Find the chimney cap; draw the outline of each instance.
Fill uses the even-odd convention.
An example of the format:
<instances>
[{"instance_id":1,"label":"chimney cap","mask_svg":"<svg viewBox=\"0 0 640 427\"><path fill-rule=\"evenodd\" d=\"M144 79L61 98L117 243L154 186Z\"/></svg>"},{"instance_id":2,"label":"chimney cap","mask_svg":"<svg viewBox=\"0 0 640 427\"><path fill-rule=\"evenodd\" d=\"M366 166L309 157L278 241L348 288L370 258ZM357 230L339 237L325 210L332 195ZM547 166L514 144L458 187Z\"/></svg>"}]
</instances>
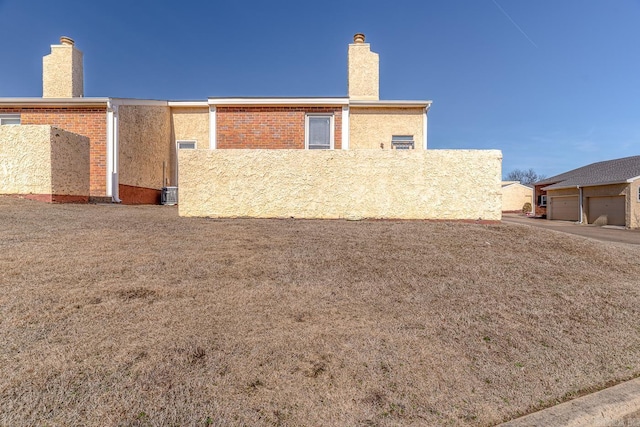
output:
<instances>
[{"instance_id":1,"label":"chimney cap","mask_svg":"<svg viewBox=\"0 0 640 427\"><path fill-rule=\"evenodd\" d=\"M60 43L63 45L68 45L73 46L75 42L74 41L72 38L65 36L61 36L60 39Z\"/></svg>"},{"instance_id":2,"label":"chimney cap","mask_svg":"<svg viewBox=\"0 0 640 427\"><path fill-rule=\"evenodd\" d=\"M365 42L365 35L362 33L356 33L353 39L355 44L360 44Z\"/></svg>"}]
</instances>

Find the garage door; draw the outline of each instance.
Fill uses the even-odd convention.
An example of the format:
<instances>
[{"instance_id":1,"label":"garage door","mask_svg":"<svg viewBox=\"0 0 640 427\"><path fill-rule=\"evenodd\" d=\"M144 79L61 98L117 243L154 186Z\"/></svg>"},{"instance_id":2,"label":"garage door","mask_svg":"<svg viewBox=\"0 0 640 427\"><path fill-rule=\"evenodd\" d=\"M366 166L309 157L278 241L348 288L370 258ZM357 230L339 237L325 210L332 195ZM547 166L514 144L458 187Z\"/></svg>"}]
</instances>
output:
<instances>
[{"instance_id":1,"label":"garage door","mask_svg":"<svg viewBox=\"0 0 640 427\"><path fill-rule=\"evenodd\" d=\"M625 196L611 196L609 197L588 197L588 222L591 224L596 223L604 225L618 225L625 226Z\"/></svg>"},{"instance_id":2,"label":"garage door","mask_svg":"<svg viewBox=\"0 0 640 427\"><path fill-rule=\"evenodd\" d=\"M557 196L550 198L550 219L556 220L577 221L579 220L579 209L578 196Z\"/></svg>"}]
</instances>

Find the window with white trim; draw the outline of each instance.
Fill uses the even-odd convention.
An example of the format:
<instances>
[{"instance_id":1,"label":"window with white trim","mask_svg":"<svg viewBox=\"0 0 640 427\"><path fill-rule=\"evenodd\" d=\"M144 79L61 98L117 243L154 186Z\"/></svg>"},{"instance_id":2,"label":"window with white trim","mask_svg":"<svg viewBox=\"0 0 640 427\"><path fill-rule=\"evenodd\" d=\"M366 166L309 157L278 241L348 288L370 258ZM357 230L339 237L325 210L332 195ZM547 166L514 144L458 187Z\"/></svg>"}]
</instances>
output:
<instances>
[{"instance_id":1,"label":"window with white trim","mask_svg":"<svg viewBox=\"0 0 640 427\"><path fill-rule=\"evenodd\" d=\"M305 118L305 148L310 149L334 149L334 119L333 115L319 114L307 114Z\"/></svg>"},{"instance_id":2,"label":"window with white trim","mask_svg":"<svg viewBox=\"0 0 640 427\"><path fill-rule=\"evenodd\" d=\"M544 207L548 206L547 205L547 196L545 195L540 195L539 198L539 206Z\"/></svg>"},{"instance_id":3,"label":"window with white trim","mask_svg":"<svg viewBox=\"0 0 640 427\"><path fill-rule=\"evenodd\" d=\"M640 202L640 186L638 189L637 197L637 201Z\"/></svg>"},{"instance_id":4,"label":"window with white trim","mask_svg":"<svg viewBox=\"0 0 640 427\"><path fill-rule=\"evenodd\" d=\"M179 140L175 142L177 142L177 146L179 150L186 149L196 149L197 147L197 141L193 140Z\"/></svg>"},{"instance_id":5,"label":"window with white trim","mask_svg":"<svg viewBox=\"0 0 640 427\"><path fill-rule=\"evenodd\" d=\"M392 149L401 149L406 150L415 148L413 135L393 135L392 138L391 145Z\"/></svg>"},{"instance_id":6,"label":"window with white trim","mask_svg":"<svg viewBox=\"0 0 640 427\"><path fill-rule=\"evenodd\" d=\"M21 118L20 114L0 114L0 125L20 125L21 123Z\"/></svg>"}]
</instances>

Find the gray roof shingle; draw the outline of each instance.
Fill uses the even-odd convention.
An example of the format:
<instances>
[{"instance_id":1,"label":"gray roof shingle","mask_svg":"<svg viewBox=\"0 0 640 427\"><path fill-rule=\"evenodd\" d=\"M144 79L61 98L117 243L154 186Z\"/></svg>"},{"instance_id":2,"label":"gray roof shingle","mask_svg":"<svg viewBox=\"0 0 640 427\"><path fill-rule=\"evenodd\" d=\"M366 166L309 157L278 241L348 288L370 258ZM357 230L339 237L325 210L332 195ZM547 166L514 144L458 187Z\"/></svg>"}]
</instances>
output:
<instances>
[{"instance_id":1,"label":"gray roof shingle","mask_svg":"<svg viewBox=\"0 0 640 427\"><path fill-rule=\"evenodd\" d=\"M555 189L579 186L589 186L610 184L627 182L629 179L640 177L640 156L633 156L624 158L598 162L585 166L551 177L535 182L535 186L549 184L543 189Z\"/></svg>"}]
</instances>

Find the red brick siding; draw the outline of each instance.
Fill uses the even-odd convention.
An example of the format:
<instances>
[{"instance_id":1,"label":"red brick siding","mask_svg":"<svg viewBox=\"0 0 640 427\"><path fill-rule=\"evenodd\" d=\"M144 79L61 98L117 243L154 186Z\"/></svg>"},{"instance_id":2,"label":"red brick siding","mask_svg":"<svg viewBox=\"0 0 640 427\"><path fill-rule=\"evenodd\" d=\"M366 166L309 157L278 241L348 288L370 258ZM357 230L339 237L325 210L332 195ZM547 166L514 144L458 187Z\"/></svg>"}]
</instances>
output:
<instances>
[{"instance_id":1,"label":"red brick siding","mask_svg":"<svg viewBox=\"0 0 640 427\"><path fill-rule=\"evenodd\" d=\"M539 200L541 195L546 195L546 191L542 190L542 187L546 186L551 184L544 184L546 185L535 186L534 196L535 210L535 216L545 216L547 212L547 210L546 206L539 206ZM549 202L547 199L547 203Z\"/></svg>"},{"instance_id":2,"label":"red brick siding","mask_svg":"<svg viewBox=\"0 0 640 427\"><path fill-rule=\"evenodd\" d=\"M160 204L161 194L161 190L119 184L119 197L123 204L133 205L142 204Z\"/></svg>"},{"instance_id":3,"label":"red brick siding","mask_svg":"<svg viewBox=\"0 0 640 427\"><path fill-rule=\"evenodd\" d=\"M220 107L216 108L217 134L217 148L224 149L234 148L239 149L305 149L305 114L310 113L328 113L334 115L334 148L340 149L342 136L342 107L297 106L285 107L264 107Z\"/></svg>"},{"instance_id":4,"label":"red brick siding","mask_svg":"<svg viewBox=\"0 0 640 427\"><path fill-rule=\"evenodd\" d=\"M106 106L104 107L50 107L0 108L0 113L21 113L21 123L25 125L52 125L74 133L89 137L90 141L90 196L104 197L106 193Z\"/></svg>"}]
</instances>

